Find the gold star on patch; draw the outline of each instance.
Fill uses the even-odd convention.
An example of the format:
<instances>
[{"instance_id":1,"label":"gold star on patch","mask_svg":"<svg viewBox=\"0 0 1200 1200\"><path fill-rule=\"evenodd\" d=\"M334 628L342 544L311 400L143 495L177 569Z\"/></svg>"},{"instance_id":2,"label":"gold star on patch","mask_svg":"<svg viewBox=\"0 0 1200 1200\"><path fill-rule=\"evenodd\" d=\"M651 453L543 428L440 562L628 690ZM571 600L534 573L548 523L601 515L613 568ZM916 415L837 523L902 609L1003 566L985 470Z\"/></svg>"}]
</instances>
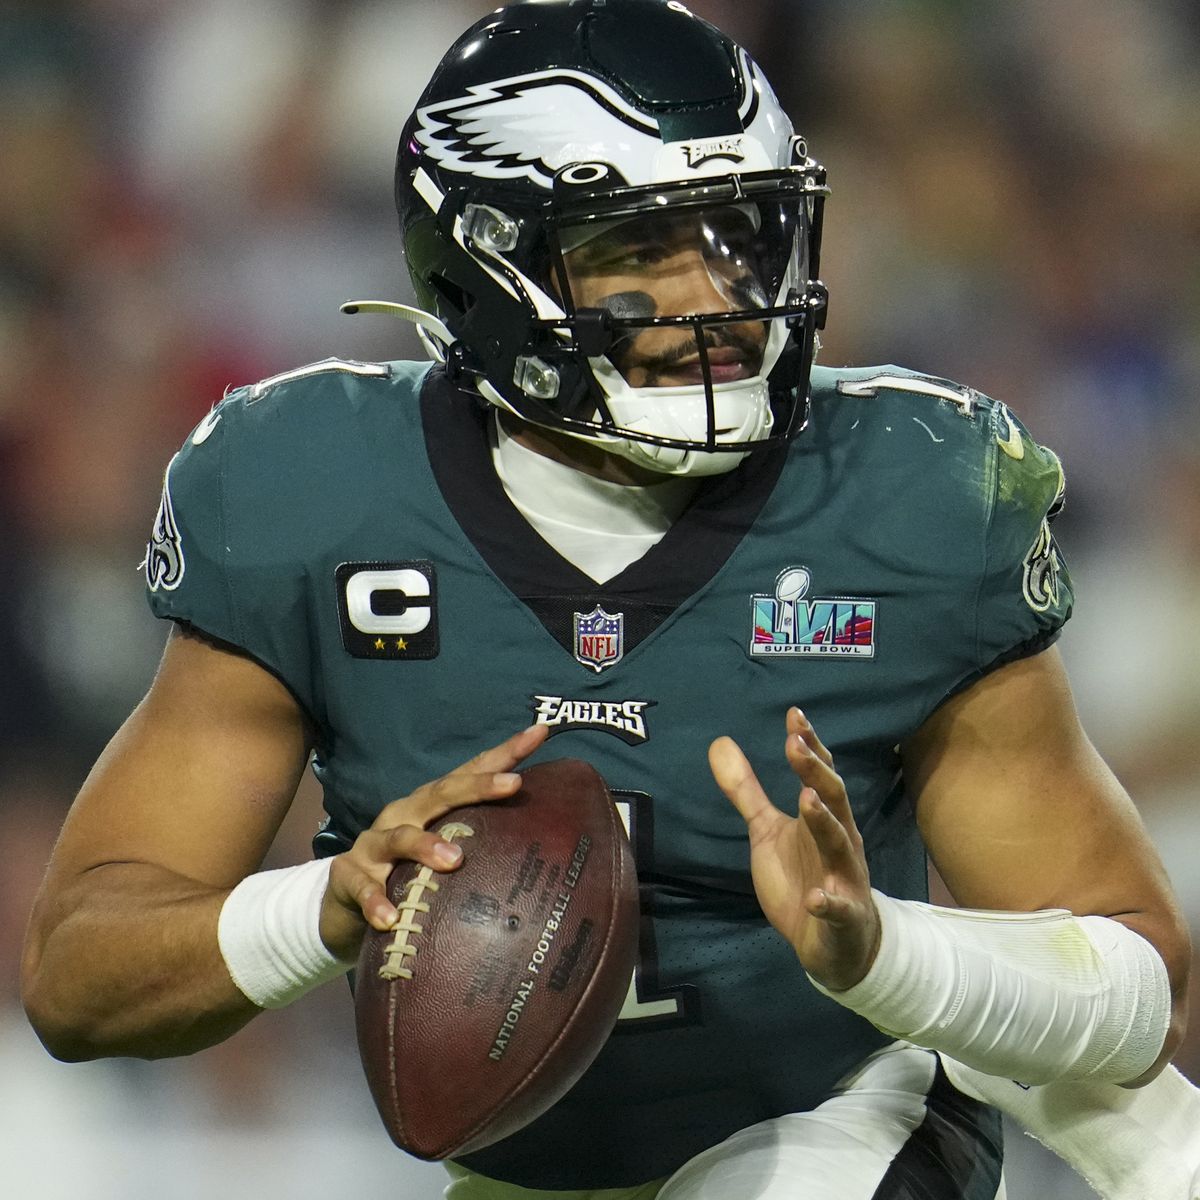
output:
<instances>
[{"instance_id":1,"label":"gold star on patch","mask_svg":"<svg viewBox=\"0 0 1200 1200\"><path fill-rule=\"evenodd\" d=\"M377 638L374 644L374 649L381 651L385 649L385 641L381 638Z\"/></svg>"},{"instance_id":2,"label":"gold star on patch","mask_svg":"<svg viewBox=\"0 0 1200 1200\"><path fill-rule=\"evenodd\" d=\"M398 651L403 651L407 649L407 642L402 638L397 638L395 644L395 649Z\"/></svg>"}]
</instances>

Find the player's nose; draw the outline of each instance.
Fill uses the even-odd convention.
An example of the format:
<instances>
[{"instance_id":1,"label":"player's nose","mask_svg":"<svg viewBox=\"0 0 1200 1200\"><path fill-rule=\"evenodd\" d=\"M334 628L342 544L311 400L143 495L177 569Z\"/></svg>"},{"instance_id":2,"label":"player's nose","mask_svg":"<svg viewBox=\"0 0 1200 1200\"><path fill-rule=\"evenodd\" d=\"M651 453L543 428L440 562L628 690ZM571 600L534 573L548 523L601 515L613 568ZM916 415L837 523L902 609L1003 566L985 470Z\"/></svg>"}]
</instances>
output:
<instances>
[{"instance_id":1,"label":"player's nose","mask_svg":"<svg viewBox=\"0 0 1200 1200\"><path fill-rule=\"evenodd\" d=\"M659 303L659 312L680 315L704 315L728 311L739 306L733 303L728 282L710 258L698 248L679 256L676 269L665 289L667 293L663 298L667 303Z\"/></svg>"},{"instance_id":2,"label":"player's nose","mask_svg":"<svg viewBox=\"0 0 1200 1200\"><path fill-rule=\"evenodd\" d=\"M664 295L659 305L659 313L674 313L689 316L699 313L726 312L731 305L721 288L719 277L714 274L713 266L700 250L692 250L678 256L675 269L664 287Z\"/></svg>"}]
</instances>

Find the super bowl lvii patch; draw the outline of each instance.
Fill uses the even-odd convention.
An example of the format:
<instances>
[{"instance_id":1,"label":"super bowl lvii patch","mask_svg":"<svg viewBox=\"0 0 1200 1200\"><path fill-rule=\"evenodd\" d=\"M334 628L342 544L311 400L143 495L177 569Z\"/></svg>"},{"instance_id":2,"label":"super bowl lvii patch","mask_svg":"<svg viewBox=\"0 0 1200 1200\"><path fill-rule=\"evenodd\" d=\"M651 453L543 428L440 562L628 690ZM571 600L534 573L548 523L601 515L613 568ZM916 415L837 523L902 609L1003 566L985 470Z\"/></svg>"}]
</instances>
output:
<instances>
[{"instance_id":1,"label":"super bowl lvii patch","mask_svg":"<svg viewBox=\"0 0 1200 1200\"><path fill-rule=\"evenodd\" d=\"M810 573L806 567L790 567L779 573L773 594L752 595L752 635L750 650L751 656L826 656L873 657L875 652L876 601L851 597L806 597L812 582Z\"/></svg>"}]
</instances>

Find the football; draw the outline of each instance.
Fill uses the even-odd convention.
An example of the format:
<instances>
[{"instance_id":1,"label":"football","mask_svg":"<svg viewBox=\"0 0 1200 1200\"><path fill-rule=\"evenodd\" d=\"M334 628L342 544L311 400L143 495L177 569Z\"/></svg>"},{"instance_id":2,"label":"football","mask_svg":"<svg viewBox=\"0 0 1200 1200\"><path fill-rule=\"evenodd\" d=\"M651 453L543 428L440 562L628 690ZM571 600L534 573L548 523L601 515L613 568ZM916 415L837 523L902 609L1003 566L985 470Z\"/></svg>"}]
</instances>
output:
<instances>
[{"instance_id":1,"label":"football","mask_svg":"<svg viewBox=\"0 0 1200 1200\"><path fill-rule=\"evenodd\" d=\"M595 1058L612 1030L632 979L638 940L638 894L633 858L622 822L600 774L581 760L563 759L528 767L518 793L506 800L456 809L431 827L464 847L459 868L445 874L414 863L397 864L387 890L401 917L390 932L367 931L354 982L359 1055L376 1105L394 1143L418 1157L434 1160L474 1151L510 1135L543 1113L570 1088Z\"/></svg>"}]
</instances>

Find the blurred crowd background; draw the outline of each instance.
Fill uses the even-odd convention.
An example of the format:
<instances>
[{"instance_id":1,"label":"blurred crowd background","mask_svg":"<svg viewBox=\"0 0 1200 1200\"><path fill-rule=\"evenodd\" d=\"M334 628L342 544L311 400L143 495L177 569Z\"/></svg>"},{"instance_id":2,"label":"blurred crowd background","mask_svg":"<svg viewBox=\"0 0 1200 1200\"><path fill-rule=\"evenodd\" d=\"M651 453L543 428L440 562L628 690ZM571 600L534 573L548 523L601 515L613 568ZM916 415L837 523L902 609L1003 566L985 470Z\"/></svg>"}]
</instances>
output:
<instances>
[{"instance_id":1,"label":"blurred crowd background","mask_svg":"<svg viewBox=\"0 0 1200 1200\"><path fill-rule=\"evenodd\" d=\"M0 1056L0 1193L15 1200L191 1200L358 1195L432 1200L439 1170L404 1159L388 1145L357 1070L348 993L335 984L190 1061L61 1066L44 1055L18 1009L17 960L25 915L58 826L89 764L149 683L166 631L148 616L138 570L168 457L225 389L314 359L421 357L406 325L337 311L346 298L410 298L390 196L396 136L435 60L491 3L473 0L10 0L0 6ZM1008 402L1067 463L1068 505L1057 529L1080 596L1063 644L1088 729L1136 798L1195 924L1200 925L1200 823L1194 811L1200 777L1200 8L1191 0L688 0L754 52L830 174L824 265L832 306L822 356L827 364L899 363L961 380ZM1010 1200L1092 1195L1014 1135ZM318 818L320 797L306 784L270 861L299 862ZM1180 1063L1200 1077L1200 1027Z\"/></svg>"}]
</instances>

